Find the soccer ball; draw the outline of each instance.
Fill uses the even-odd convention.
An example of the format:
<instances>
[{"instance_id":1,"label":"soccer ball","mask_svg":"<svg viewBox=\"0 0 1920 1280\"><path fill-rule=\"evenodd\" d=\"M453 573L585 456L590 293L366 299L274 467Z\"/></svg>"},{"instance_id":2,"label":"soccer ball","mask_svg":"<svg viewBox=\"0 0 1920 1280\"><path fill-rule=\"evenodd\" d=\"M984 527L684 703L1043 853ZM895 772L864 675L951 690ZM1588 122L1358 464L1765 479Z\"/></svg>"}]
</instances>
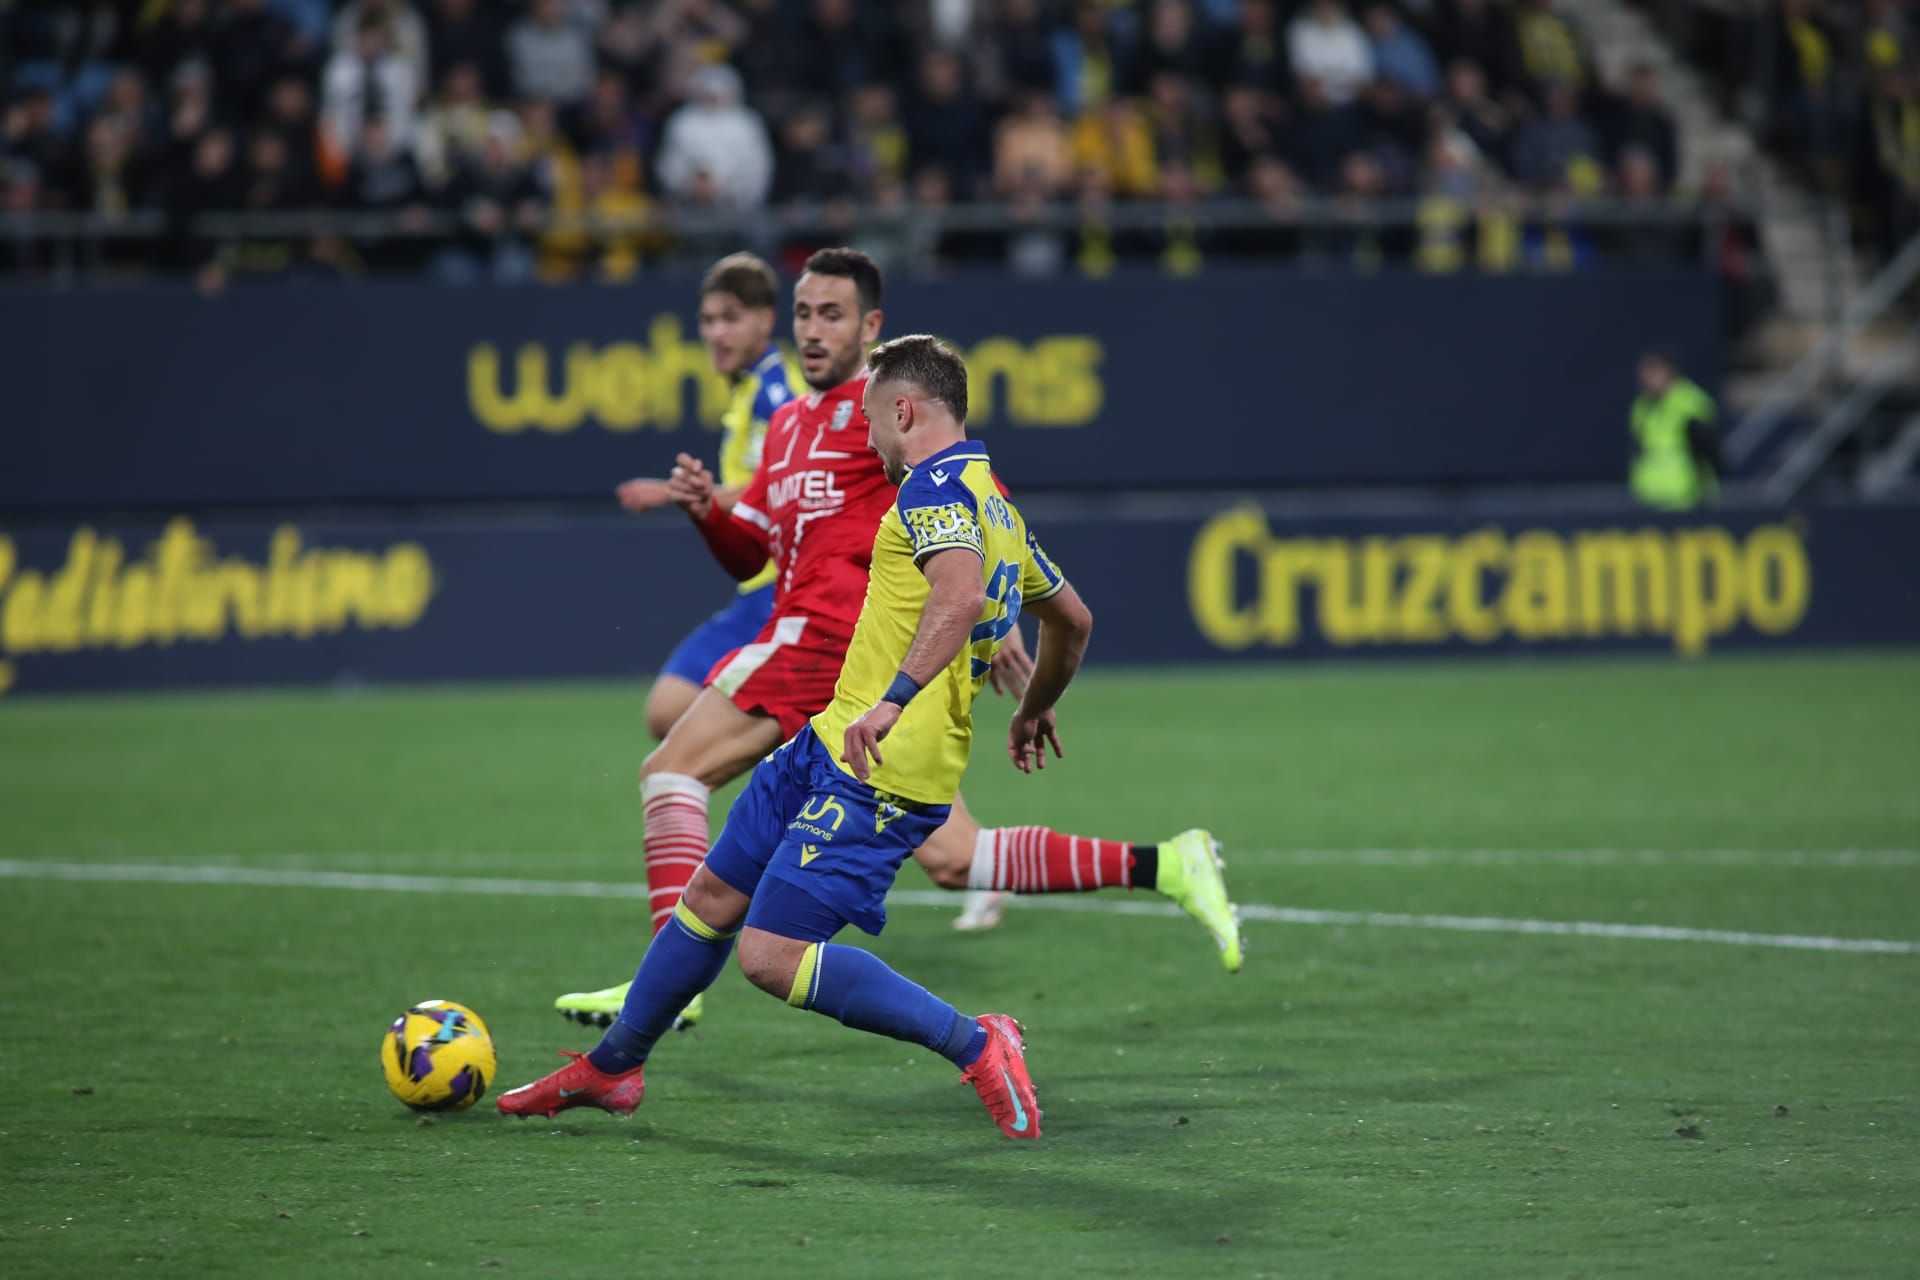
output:
<instances>
[{"instance_id":1,"label":"soccer ball","mask_svg":"<svg viewBox=\"0 0 1920 1280\"><path fill-rule=\"evenodd\" d=\"M381 1059L388 1087L401 1102L418 1112L462 1110L482 1098L496 1069L496 1052L486 1025L473 1010L454 1002L436 999L417 1003L394 1021L381 1042Z\"/></svg>"}]
</instances>

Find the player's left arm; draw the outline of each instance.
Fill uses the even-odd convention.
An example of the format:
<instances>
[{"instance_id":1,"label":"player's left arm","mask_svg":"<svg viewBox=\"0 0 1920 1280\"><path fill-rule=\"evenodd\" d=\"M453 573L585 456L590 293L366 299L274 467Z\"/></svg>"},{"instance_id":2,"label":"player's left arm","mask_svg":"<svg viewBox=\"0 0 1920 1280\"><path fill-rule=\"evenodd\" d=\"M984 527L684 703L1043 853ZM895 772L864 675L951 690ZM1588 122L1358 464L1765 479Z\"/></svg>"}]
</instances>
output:
<instances>
[{"instance_id":1,"label":"player's left arm","mask_svg":"<svg viewBox=\"0 0 1920 1280\"><path fill-rule=\"evenodd\" d=\"M1034 661L1026 646L1021 629L1017 623L1007 633L995 651L990 663L988 684L996 693L1016 698L1022 695L1034 669Z\"/></svg>"},{"instance_id":2,"label":"player's left arm","mask_svg":"<svg viewBox=\"0 0 1920 1280\"><path fill-rule=\"evenodd\" d=\"M1090 639L1092 624L1091 613L1072 585L1063 581L1049 594L1026 607L1040 622L1038 649L1033 672L1010 725L1008 747L1011 760L1023 773L1043 768L1049 744L1056 758L1064 757L1057 727L1055 708L1082 663Z\"/></svg>"},{"instance_id":3,"label":"player's left arm","mask_svg":"<svg viewBox=\"0 0 1920 1280\"><path fill-rule=\"evenodd\" d=\"M960 655L982 613L986 600L981 554L967 546L933 552L919 566L929 585L929 595L921 612L915 634L893 683L878 702L847 727L841 759L861 782L866 782L872 764L885 765L879 745L898 721L910 699Z\"/></svg>"},{"instance_id":4,"label":"player's left arm","mask_svg":"<svg viewBox=\"0 0 1920 1280\"><path fill-rule=\"evenodd\" d=\"M1025 773L1044 766L1048 746L1058 759L1063 753L1053 709L1082 662L1091 631L1091 614L1029 528L1018 581L1025 611L1039 618L1038 658L1031 663L1032 671L1010 725L1008 744L1010 759Z\"/></svg>"}]
</instances>

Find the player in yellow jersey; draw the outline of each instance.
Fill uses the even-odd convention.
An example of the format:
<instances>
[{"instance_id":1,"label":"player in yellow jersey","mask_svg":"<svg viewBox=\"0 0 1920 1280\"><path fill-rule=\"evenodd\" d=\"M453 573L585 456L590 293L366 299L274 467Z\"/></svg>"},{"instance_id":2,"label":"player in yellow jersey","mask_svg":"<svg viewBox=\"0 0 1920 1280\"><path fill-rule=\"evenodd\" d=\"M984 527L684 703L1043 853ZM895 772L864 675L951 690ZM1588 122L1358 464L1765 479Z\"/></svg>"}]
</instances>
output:
<instances>
[{"instance_id":1,"label":"player in yellow jersey","mask_svg":"<svg viewBox=\"0 0 1920 1280\"><path fill-rule=\"evenodd\" d=\"M640 966L619 1016L596 1047L545 1078L500 1096L504 1114L547 1114L582 1105L629 1115L643 1095L643 1063L679 1010L717 978L738 935L741 967L751 982L795 1007L820 1011L851 1027L923 1045L955 1062L1007 1137L1039 1138L1042 1113L1024 1062L1023 1028L1008 1014L966 1016L863 950L830 942L847 923L877 935L887 922L884 898L902 861L946 822L971 751L974 704L997 650L1025 608L1041 621L1035 666L1009 728L1006 748L1015 766L1029 773L1061 750L1054 708L1080 665L1091 630L1091 615L997 486L984 447L966 439L967 371L960 357L929 336L917 335L882 344L871 353L863 402L871 446L899 491L875 535L866 595L830 705L755 769L718 840Z\"/></svg>"},{"instance_id":2,"label":"player in yellow jersey","mask_svg":"<svg viewBox=\"0 0 1920 1280\"><path fill-rule=\"evenodd\" d=\"M770 417L803 386L799 372L773 342L780 286L770 265L751 253L735 253L716 262L702 280L699 304L699 330L715 370L732 381L732 397L722 417L723 434L715 502L729 510L757 469ZM692 703L718 659L753 640L769 618L774 598L772 563L739 586L734 600L690 632L674 649L650 688L645 710L648 732L656 739L662 739ZM624 509L638 515L670 504L666 479L636 478L619 485L616 493Z\"/></svg>"}]
</instances>

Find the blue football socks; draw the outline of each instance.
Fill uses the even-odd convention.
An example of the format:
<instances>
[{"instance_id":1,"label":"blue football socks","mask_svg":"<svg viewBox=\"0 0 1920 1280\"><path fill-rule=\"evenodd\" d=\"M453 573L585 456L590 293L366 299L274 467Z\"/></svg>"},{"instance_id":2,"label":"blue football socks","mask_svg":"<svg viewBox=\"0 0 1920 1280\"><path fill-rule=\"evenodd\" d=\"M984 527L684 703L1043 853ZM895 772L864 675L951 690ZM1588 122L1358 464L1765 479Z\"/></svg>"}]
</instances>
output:
<instances>
[{"instance_id":1,"label":"blue football socks","mask_svg":"<svg viewBox=\"0 0 1920 1280\"><path fill-rule=\"evenodd\" d=\"M723 971L733 946L734 933L721 933L702 922L682 902L668 923L656 934L627 993L620 1014L601 1041L587 1056L594 1067L605 1074L621 1074L641 1064L687 1003L711 986Z\"/></svg>"},{"instance_id":2,"label":"blue football socks","mask_svg":"<svg viewBox=\"0 0 1920 1280\"><path fill-rule=\"evenodd\" d=\"M876 956L854 947L820 943L809 946L802 960L787 1003L831 1016L846 1026L921 1045L944 1056L964 1070L979 1058L988 1040L982 1024L891 969Z\"/></svg>"}]
</instances>

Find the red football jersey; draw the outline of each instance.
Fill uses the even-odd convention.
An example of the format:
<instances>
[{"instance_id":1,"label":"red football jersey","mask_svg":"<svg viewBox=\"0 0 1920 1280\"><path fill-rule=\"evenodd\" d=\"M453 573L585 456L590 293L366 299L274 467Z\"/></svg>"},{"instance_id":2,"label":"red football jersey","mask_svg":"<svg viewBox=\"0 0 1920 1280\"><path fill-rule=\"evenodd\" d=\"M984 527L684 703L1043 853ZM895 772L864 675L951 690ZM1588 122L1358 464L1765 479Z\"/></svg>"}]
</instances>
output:
<instances>
[{"instance_id":1,"label":"red football jersey","mask_svg":"<svg viewBox=\"0 0 1920 1280\"><path fill-rule=\"evenodd\" d=\"M769 424L759 467L731 512L734 518L764 534L777 571L774 616L803 615L850 635L864 600L876 529L897 493L868 444L868 422L860 405L867 379L864 373L826 392L813 392L778 409Z\"/></svg>"}]
</instances>

